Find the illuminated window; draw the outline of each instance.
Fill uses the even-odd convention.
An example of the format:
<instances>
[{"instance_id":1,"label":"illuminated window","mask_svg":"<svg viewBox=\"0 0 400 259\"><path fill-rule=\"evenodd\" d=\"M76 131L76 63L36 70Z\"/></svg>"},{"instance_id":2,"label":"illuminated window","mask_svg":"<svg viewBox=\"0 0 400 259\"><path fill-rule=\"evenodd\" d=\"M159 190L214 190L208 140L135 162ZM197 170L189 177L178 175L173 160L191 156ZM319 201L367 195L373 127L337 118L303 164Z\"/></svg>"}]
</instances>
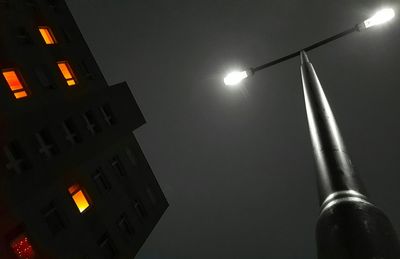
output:
<instances>
[{"instance_id":1,"label":"illuminated window","mask_svg":"<svg viewBox=\"0 0 400 259\"><path fill-rule=\"evenodd\" d=\"M28 238L25 234L22 234L10 242L10 246L17 258L29 259L33 259L35 256L35 254L31 244Z\"/></svg>"},{"instance_id":2,"label":"illuminated window","mask_svg":"<svg viewBox=\"0 0 400 259\"><path fill-rule=\"evenodd\" d=\"M27 97L27 93L24 89L24 87L19 76L15 70L13 69L5 69L7 70L2 70L2 73L10 89L13 93L16 99Z\"/></svg>"},{"instance_id":3,"label":"illuminated window","mask_svg":"<svg viewBox=\"0 0 400 259\"><path fill-rule=\"evenodd\" d=\"M73 72L70 66L67 61L63 61L61 62L57 62L57 64L62 74L68 85L69 86L75 86L76 84L76 80Z\"/></svg>"},{"instance_id":4,"label":"illuminated window","mask_svg":"<svg viewBox=\"0 0 400 259\"><path fill-rule=\"evenodd\" d=\"M80 212L82 213L87 210L90 206L90 205L86 196L83 191L78 184L76 184L68 188L68 190L76 205Z\"/></svg>"},{"instance_id":5,"label":"illuminated window","mask_svg":"<svg viewBox=\"0 0 400 259\"><path fill-rule=\"evenodd\" d=\"M52 45L57 43L53 34L50 28L49 27L41 26L40 28L39 26L39 31L44 41L47 45Z\"/></svg>"}]
</instances>

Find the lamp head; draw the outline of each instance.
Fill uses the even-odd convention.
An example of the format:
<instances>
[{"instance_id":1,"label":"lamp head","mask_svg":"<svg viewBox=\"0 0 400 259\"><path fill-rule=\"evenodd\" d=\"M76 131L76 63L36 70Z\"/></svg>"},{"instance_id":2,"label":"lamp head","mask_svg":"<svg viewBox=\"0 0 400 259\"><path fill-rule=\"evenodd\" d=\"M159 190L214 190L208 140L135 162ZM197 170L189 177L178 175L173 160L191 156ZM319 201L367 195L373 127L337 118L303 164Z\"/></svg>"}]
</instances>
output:
<instances>
[{"instance_id":1,"label":"lamp head","mask_svg":"<svg viewBox=\"0 0 400 259\"><path fill-rule=\"evenodd\" d=\"M394 18L395 14L394 10L391 8L385 8L375 13L372 17L368 19L363 22L363 25L367 28L385 23Z\"/></svg>"},{"instance_id":2,"label":"lamp head","mask_svg":"<svg viewBox=\"0 0 400 259\"><path fill-rule=\"evenodd\" d=\"M248 71L234 71L230 73L224 78L224 81L225 85L229 86L233 86L237 85L244 79L248 77Z\"/></svg>"}]
</instances>

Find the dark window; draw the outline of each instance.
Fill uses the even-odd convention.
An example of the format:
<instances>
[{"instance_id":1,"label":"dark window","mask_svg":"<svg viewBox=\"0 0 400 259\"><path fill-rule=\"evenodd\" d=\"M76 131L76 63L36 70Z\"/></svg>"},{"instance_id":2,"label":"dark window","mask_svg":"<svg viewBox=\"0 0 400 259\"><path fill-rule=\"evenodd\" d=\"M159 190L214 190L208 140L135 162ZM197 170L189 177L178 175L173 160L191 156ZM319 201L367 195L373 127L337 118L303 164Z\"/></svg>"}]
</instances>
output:
<instances>
[{"instance_id":1,"label":"dark window","mask_svg":"<svg viewBox=\"0 0 400 259\"><path fill-rule=\"evenodd\" d=\"M92 134L96 134L102 131L99 124L97 120L93 111L86 111L83 116L85 120L87 127L87 128Z\"/></svg>"},{"instance_id":2,"label":"dark window","mask_svg":"<svg viewBox=\"0 0 400 259\"><path fill-rule=\"evenodd\" d=\"M65 228L64 222L63 221L59 213L53 203L50 203L48 206L42 209L42 213L45 220L49 228L50 232L54 235L58 233L63 229Z\"/></svg>"},{"instance_id":3,"label":"dark window","mask_svg":"<svg viewBox=\"0 0 400 259\"><path fill-rule=\"evenodd\" d=\"M17 37L20 42L24 44L28 44L32 43L32 40L30 36L26 30L25 28L19 28L17 32Z\"/></svg>"},{"instance_id":4,"label":"dark window","mask_svg":"<svg viewBox=\"0 0 400 259\"><path fill-rule=\"evenodd\" d=\"M71 42L71 37L68 31L67 31L63 28L61 28L61 33L63 34L64 40L64 41L68 43Z\"/></svg>"},{"instance_id":5,"label":"dark window","mask_svg":"<svg viewBox=\"0 0 400 259\"><path fill-rule=\"evenodd\" d=\"M47 0L48 5L53 8L56 8L57 6L57 4L58 0Z\"/></svg>"},{"instance_id":6,"label":"dark window","mask_svg":"<svg viewBox=\"0 0 400 259\"><path fill-rule=\"evenodd\" d=\"M128 158L134 167L136 167L138 163L137 164L137 159L135 154L133 150L129 147L126 148L126 153Z\"/></svg>"},{"instance_id":7,"label":"dark window","mask_svg":"<svg viewBox=\"0 0 400 259\"><path fill-rule=\"evenodd\" d=\"M97 243L98 245L101 249L103 255L106 259L110 258L114 258L117 254L117 250L115 246L108 233L105 233L98 241Z\"/></svg>"},{"instance_id":8,"label":"dark window","mask_svg":"<svg viewBox=\"0 0 400 259\"><path fill-rule=\"evenodd\" d=\"M118 219L117 224L118 228L121 232L122 233L127 237L129 237L135 234L135 230L131 223L127 217L126 213L122 214L120 218Z\"/></svg>"},{"instance_id":9,"label":"dark window","mask_svg":"<svg viewBox=\"0 0 400 259\"><path fill-rule=\"evenodd\" d=\"M14 141L13 141L4 147L4 152L6 157L8 161L6 164L6 168L11 171L18 174L22 173L24 171L31 169L31 165L25 153L22 149L18 142Z\"/></svg>"},{"instance_id":10,"label":"dark window","mask_svg":"<svg viewBox=\"0 0 400 259\"><path fill-rule=\"evenodd\" d=\"M93 79L93 76L86 61L83 60L81 63L81 66L84 73L84 76L88 79Z\"/></svg>"},{"instance_id":11,"label":"dark window","mask_svg":"<svg viewBox=\"0 0 400 259\"><path fill-rule=\"evenodd\" d=\"M98 168L93 176L93 180L95 183L100 193L104 193L110 190L111 189L111 185L106 176L101 168Z\"/></svg>"},{"instance_id":12,"label":"dark window","mask_svg":"<svg viewBox=\"0 0 400 259\"><path fill-rule=\"evenodd\" d=\"M122 163L119 157L120 156L114 156L111 160L111 165L115 172L116 172L121 176L122 176L126 175L126 171L125 168Z\"/></svg>"},{"instance_id":13,"label":"dark window","mask_svg":"<svg viewBox=\"0 0 400 259\"><path fill-rule=\"evenodd\" d=\"M36 67L34 70L37 78L41 85L46 88L53 89L55 88L55 85L53 81L52 83L50 72L48 68L44 65L43 65Z\"/></svg>"},{"instance_id":14,"label":"dark window","mask_svg":"<svg viewBox=\"0 0 400 259\"><path fill-rule=\"evenodd\" d=\"M43 129L38 133L35 134L39 152L43 158L48 159L55 155L59 153L58 149L50 134L51 133L47 130Z\"/></svg>"},{"instance_id":15,"label":"dark window","mask_svg":"<svg viewBox=\"0 0 400 259\"><path fill-rule=\"evenodd\" d=\"M37 5L36 1L34 0L25 0L26 5L30 7L36 7Z\"/></svg>"},{"instance_id":16,"label":"dark window","mask_svg":"<svg viewBox=\"0 0 400 259\"><path fill-rule=\"evenodd\" d=\"M136 213L140 219L143 219L147 218L148 214L143 204L140 200L135 200L133 206Z\"/></svg>"},{"instance_id":17,"label":"dark window","mask_svg":"<svg viewBox=\"0 0 400 259\"><path fill-rule=\"evenodd\" d=\"M106 121L108 125L112 125L116 124L115 116L114 115L109 104L106 104L102 106L101 105L100 110L101 112L105 121Z\"/></svg>"},{"instance_id":18,"label":"dark window","mask_svg":"<svg viewBox=\"0 0 400 259\"><path fill-rule=\"evenodd\" d=\"M153 190L150 186L147 186L146 190L148 197L149 195L150 201L153 203L151 204L156 204L157 202L157 198Z\"/></svg>"},{"instance_id":19,"label":"dark window","mask_svg":"<svg viewBox=\"0 0 400 259\"><path fill-rule=\"evenodd\" d=\"M81 143L82 141L82 139L78 131L77 127L71 117L63 122L63 126L66 140L70 143L73 144Z\"/></svg>"},{"instance_id":20,"label":"dark window","mask_svg":"<svg viewBox=\"0 0 400 259\"><path fill-rule=\"evenodd\" d=\"M10 5L9 0L0 0L0 7L9 7Z\"/></svg>"}]
</instances>

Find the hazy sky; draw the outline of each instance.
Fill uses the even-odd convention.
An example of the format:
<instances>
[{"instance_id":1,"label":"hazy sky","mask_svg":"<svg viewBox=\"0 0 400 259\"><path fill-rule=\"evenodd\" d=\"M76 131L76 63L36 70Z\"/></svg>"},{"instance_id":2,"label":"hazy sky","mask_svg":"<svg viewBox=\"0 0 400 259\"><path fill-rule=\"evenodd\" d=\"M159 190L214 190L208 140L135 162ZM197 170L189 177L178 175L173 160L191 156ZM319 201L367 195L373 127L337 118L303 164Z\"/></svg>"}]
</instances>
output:
<instances>
[{"instance_id":1,"label":"hazy sky","mask_svg":"<svg viewBox=\"0 0 400 259\"><path fill-rule=\"evenodd\" d=\"M248 81L239 89L228 89L223 86L222 79L225 73L233 68L255 66L293 51L352 26L368 17L379 7L391 5L400 10L399 1L345 0L240 0L67 0L81 30L109 83L127 81L148 123L136 132L137 138L170 204L168 209L137 256L140 259L216 259L257 258L292 259L316 258L314 230L319 211L315 179L315 170L305 113L298 58L291 60L259 73ZM361 175L373 202L384 210L400 234L400 165L399 160L400 126L400 17L389 24L344 38L309 53L332 106L357 172Z\"/></svg>"}]
</instances>

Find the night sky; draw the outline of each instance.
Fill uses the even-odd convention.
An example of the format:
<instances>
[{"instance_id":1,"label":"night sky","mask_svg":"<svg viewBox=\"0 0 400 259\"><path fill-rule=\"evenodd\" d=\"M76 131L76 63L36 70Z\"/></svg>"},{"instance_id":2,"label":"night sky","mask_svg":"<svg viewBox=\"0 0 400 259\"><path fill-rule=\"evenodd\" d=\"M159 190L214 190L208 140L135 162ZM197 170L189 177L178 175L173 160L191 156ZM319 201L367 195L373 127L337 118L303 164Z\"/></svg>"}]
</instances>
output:
<instances>
[{"instance_id":1,"label":"night sky","mask_svg":"<svg viewBox=\"0 0 400 259\"><path fill-rule=\"evenodd\" d=\"M300 59L293 59L256 74L237 89L225 88L222 80L226 72L234 68L245 68L262 64L344 30L369 17L380 7L391 6L400 12L399 1L299 0L134 0L66 0L85 38L104 74L110 84L127 81L147 121L135 134L170 204L168 209L137 256L140 259L184 259L259 258L294 259L317 258L314 231L319 211L316 187L315 169L305 112L300 73ZM353 34L309 53L335 114L354 164L369 192L371 200L389 216L400 234L400 165L399 161L400 125L400 15L388 24L360 33Z\"/></svg>"}]
</instances>

